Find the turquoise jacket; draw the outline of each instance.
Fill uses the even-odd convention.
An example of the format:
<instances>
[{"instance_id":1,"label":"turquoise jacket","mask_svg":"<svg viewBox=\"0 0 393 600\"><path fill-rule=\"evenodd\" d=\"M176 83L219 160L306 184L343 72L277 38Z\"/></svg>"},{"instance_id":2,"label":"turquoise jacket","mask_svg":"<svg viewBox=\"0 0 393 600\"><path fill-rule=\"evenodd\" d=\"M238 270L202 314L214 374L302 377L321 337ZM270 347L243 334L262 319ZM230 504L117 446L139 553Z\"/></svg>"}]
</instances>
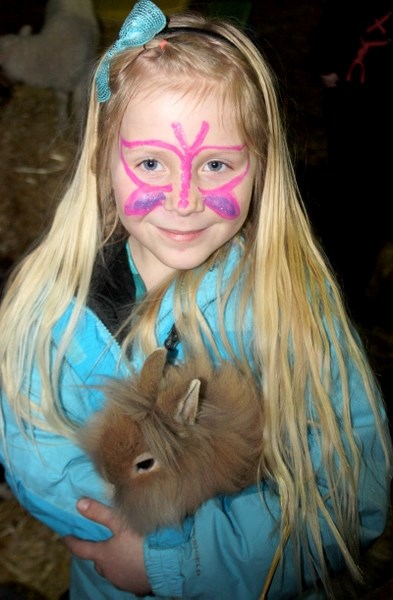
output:
<instances>
[{"instance_id":1,"label":"turquoise jacket","mask_svg":"<svg viewBox=\"0 0 393 600\"><path fill-rule=\"evenodd\" d=\"M280 517L280 502L278 496L263 483L264 499L262 503L259 489L253 486L231 496L219 496L206 501L192 517L187 518L180 529L164 528L146 536L144 550L147 573L155 597L209 600L248 600L258 599L278 545L277 525ZM107 538L110 533L107 529L82 517L76 510L76 500L84 495L108 503L107 489L96 473L91 462L79 447L63 437L35 429L36 445L20 433L11 409L3 396L2 409L4 433L0 440L0 460L5 464L7 479L16 497L31 514L61 535L71 534L85 539L98 540ZM120 345L93 310L87 307L80 320L62 371L60 395L65 410L70 418L82 423L103 406L103 394L94 386L108 377L129 375L121 359ZM347 366L350 379L353 423L361 439L364 451L361 476L359 506L363 544L367 546L381 534L385 525L389 495L389 480L381 447L360 378L347 355ZM70 595L72 600L131 599L136 596L118 590L97 574L91 562L73 558L71 572ZM286 545L283 561L274 574L268 598L281 600L297 597L297 581L290 544ZM213 268L205 277L198 293L197 301L217 339L217 272ZM174 322L172 297L174 292L171 288L164 298L156 325L157 345L163 345ZM324 546L331 567L338 570L342 565L341 557L327 527L322 524ZM229 336L234 340L237 301L235 291L227 306L226 323ZM53 329L53 348L54 352L70 316L70 306ZM34 370L29 380L31 397L39 403L40 380ZM314 432L310 430L310 445L316 466L320 459L318 440ZM226 274L230 274L237 264L238 252L233 248L227 263ZM338 385L331 399L339 413L341 400ZM310 584L311 575L303 564L304 584ZM140 368L141 358L136 356L133 361L136 368ZM251 318L245 328L252 337ZM321 476L320 483L323 492L326 484ZM218 346L224 358L226 351ZM131 272L125 274L131 280Z\"/></svg>"}]
</instances>

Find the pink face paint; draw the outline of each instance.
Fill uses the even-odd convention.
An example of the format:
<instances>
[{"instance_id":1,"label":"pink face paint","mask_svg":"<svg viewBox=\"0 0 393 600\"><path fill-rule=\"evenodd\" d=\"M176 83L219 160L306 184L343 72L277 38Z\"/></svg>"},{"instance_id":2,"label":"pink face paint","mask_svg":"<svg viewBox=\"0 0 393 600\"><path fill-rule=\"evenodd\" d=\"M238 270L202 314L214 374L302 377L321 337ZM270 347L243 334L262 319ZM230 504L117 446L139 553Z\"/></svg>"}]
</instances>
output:
<instances>
[{"instance_id":1,"label":"pink face paint","mask_svg":"<svg viewBox=\"0 0 393 600\"><path fill-rule=\"evenodd\" d=\"M137 187L135 191L130 194L124 205L124 214L127 216L140 215L144 215L150 212L155 208L163 203L165 199L165 192L172 191L172 185L160 186L154 186L145 183L139 179L132 169L128 165L124 156L124 147L129 148L138 147L144 145L154 145L154 141L148 142L130 142L121 137L120 140L120 155L123 166L128 176Z\"/></svg>"},{"instance_id":2,"label":"pink face paint","mask_svg":"<svg viewBox=\"0 0 393 600\"><path fill-rule=\"evenodd\" d=\"M130 141L120 138L120 155L123 166L128 176L137 187L127 199L124 205L124 213L128 216L147 214L165 202L166 192L170 192L174 189L171 184L163 186L156 186L144 183L128 165L124 155L124 148L133 148L145 146L149 146L167 149L177 155L181 163L181 185L180 198L178 208L186 208L189 204L189 196L192 179L192 163L196 156L204 150L221 150L240 151L245 147L241 145L233 146L201 146L209 130L209 124L204 121L192 145L190 147L185 138L184 131L180 123L173 123L172 126L176 137L183 151L182 153L176 146L159 140L146 140ZM240 184L249 171L249 157L243 173L221 186L207 190L198 188L203 198L205 205L221 217L230 220L237 218L240 213L240 208L233 194L233 188Z\"/></svg>"},{"instance_id":3,"label":"pink face paint","mask_svg":"<svg viewBox=\"0 0 393 600\"><path fill-rule=\"evenodd\" d=\"M194 158L200 151L196 151L203 141L208 133L209 127L208 123L204 121L201 126L201 128L192 146L188 146L185 137L183 129L180 123L176 123L172 124L175 135L184 151L184 155L182 159L182 167L181 184L180 200L178 204L179 208L186 208L189 204L188 198L191 185L192 173L192 162Z\"/></svg>"}]
</instances>

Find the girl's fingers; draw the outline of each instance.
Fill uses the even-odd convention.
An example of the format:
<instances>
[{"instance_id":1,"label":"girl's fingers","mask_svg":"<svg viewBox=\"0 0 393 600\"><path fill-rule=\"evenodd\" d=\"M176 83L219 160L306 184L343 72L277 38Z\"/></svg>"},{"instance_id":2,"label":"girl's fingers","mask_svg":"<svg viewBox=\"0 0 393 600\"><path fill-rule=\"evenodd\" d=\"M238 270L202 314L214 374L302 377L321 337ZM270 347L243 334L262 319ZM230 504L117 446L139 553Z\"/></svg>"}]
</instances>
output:
<instances>
[{"instance_id":1,"label":"girl's fingers","mask_svg":"<svg viewBox=\"0 0 393 600\"><path fill-rule=\"evenodd\" d=\"M82 559L87 560L95 560L97 551L96 542L86 541L73 536L65 536L63 539L64 544L72 554Z\"/></svg>"},{"instance_id":2,"label":"girl's fingers","mask_svg":"<svg viewBox=\"0 0 393 600\"><path fill-rule=\"evenodd\" d=\"M102 525L110 529L114 534L119 528L119 521L111 508L97 501L87 498L83 498L78 501L77 506L78 511L86 518Z\"/></svg>"}]
</instances>

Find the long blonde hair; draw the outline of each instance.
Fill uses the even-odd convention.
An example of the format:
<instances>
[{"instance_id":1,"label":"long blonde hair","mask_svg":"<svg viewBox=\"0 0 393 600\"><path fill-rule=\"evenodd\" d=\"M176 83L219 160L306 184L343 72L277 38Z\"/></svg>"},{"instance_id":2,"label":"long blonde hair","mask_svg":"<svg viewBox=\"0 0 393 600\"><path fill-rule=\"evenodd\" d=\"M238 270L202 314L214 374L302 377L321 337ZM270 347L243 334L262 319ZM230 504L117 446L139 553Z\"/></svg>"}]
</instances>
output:
<instances>
[{"instance_id":1,"label":"long blonde hair","mask_svg":"<svg viewBox=\"0 0 393 600\"><path fill-rule=\"evenodd\" d=\"M179 31L164 33L168 43L159 45L160 35L144 47L127 50L112 59L110 73L111 99L99 106L92 90L85 138L74 177L57 210L53 224L38 246L23 260L10 279L0 313L1 346L0 353L2 385L20 420L32 421L30 400L23 394L24 376L37 363L42 382L41 409L48 429L72 438L75 428L61 410L58 389L61 366L76 325L87 300L94 261L104 245L126 236L116 213L108 168L111 152L118 137L121 120L130 98L136 94L176 88L193 97L213 91L233 103L241 133L258 163L250 211L246 223L236 237L243 250L238 267L223 298L219 299L221 339L240 367L249 372L241 328L251 298L253 319L252 351L254 359L253 376L259 379L264 397L264 453L261 459L261 473L276 487L282 506L281 534L288 528L299 557L304 544L312 545L318 560L318 576L329 585L319 522L320 515L326 520L350 570L356 575L356 554L359 542L357 481L361 456L351 424L349 388L344 347L360 373L384 446L388 463L388 442L381 424L378 391L366 358L350 326L337 285L315 240L299 196L280 116L274 78L267 64L250 40L230 24L205 21L201 16L172 17L170 27L196 27L213 33L209 35ZM195 307L198 285L212 264L224 264L226 245L196 270L175 274L175 321L181 338L192 340L196 352L203 344L202 334L208 335L209 327ZM162 297L169 282L150 292L137 311L124 342L124 353L132 344L147 354L156 347L154 328ZM308 442L309 427L319 433L322 459L335 518L331 517L317 484ZM235 352L226 336L223 317L227 300L239 282L239 272L243 277L236 319L240 351ZM76 305L51 369L51 329L74 297ZM342 395L342 421L339 427L330 396L333 376L331 358L335 354ZM215 340L209 339L211 350L215 352Z\"/></svg>"}]
</instances>

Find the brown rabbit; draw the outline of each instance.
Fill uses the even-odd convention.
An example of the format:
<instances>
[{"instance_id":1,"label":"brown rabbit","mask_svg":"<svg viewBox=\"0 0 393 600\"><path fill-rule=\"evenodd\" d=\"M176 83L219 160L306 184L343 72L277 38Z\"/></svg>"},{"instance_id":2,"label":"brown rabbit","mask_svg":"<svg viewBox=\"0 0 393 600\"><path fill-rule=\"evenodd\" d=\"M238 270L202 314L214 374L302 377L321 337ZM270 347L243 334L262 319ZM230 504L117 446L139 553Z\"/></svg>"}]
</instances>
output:
<instances>
[{"instance_id":1,"label":"brown rabbit","mask_svg":"<svg viewBox=\"0 0 393 600\"><path fill-rule=\"evenodd\" d=\"M143 534L162 526L180 524L186 515L192 514L203 501L220 493L232 493L257 481L257 468L262 449L262 420L260 395L253 383L239 373L233 365L226 363L215 369L202 358L189 364L174 366L166 363L167 350L158 349L147 358L139 376L130 379L113 381L106 388L107 405L80 432L80 443L91 457L100 475L114 486L114 506L130 527Z\"/></svg>"}]
</instances>

